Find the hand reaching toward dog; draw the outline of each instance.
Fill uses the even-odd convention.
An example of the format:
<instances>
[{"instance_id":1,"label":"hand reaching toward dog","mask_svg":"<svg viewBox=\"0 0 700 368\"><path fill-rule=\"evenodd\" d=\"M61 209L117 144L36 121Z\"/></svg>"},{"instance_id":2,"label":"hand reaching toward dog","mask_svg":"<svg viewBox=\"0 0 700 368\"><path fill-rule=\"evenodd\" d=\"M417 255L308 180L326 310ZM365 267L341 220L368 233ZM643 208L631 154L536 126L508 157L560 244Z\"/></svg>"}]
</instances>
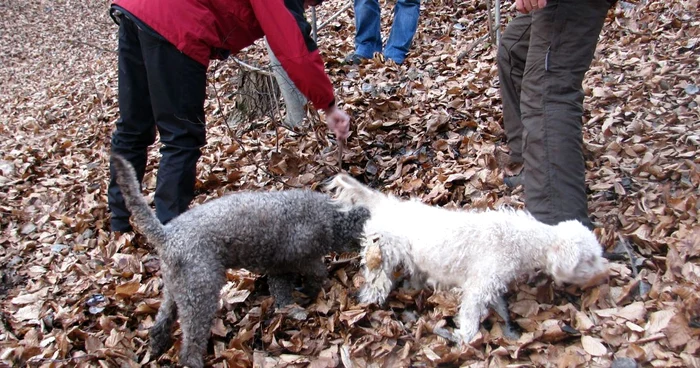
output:
<instances>
[{"instance_id":1,"label":"hand reaching toward dog","mask_svg":"<svg viewBox=\"0 0 700 368\"><path fill-rule=\"evenodd\" d=\"M515 0L517 10L525 15L531 11L544 8L547 4L547 0Z\"/></svg>"},{"instance_id":2,"label":"hand reaching toward dog","mask_svg":"<svg viewBox=\"0 0 700 368\"><path fill-rule=\"evenodd\" d=\"M350 118L348 114L343 111L339 109L335 105L325 110L326 118L326 124L329 130L331 130L336 136L339 141L345 140L349 136L349 132Z\"/></svg>"}]
</instances>

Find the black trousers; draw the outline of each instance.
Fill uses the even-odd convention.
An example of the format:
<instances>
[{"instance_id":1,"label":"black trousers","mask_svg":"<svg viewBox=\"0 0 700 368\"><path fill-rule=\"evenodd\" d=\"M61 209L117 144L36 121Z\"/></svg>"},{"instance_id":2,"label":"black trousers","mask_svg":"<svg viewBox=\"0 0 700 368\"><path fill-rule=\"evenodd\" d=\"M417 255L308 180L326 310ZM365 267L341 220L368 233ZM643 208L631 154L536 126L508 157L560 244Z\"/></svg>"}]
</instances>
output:
<instances>
[{"instance_id":1,"label":"black trousers","mask_svg":"<svg viewBox=\"0 0 700 368\"><path fill-rule=\"evenodd\" d=\"M161 222L166 223L187 209L194 195L194 185L196 177L196 164L201 154L200 148L206 143L204 104L206 93L206 67L185 55L163 38L149 30L140 29L129 17L121 16L119 31L118 66L119 117L111 141L112 151L125 157L134 166L139 180L143 180L146 164L148 147L155 142L157 130L162 144L155 194L156 213ZM110 167L111 178L108 190L108 201L111 213L111 231L130 231L129 214L114 178L114 170Z\"/></svg>"},{"instance_id":2,"label":"black trousers","mask_svg":"<svg viewBox=\"0 0 700 368\"><path fill-rule=\"evenodd\" d=\"M593 223L589 220L585 187L585 164L582 152L583 79L590 66L604 21L611 4L606 0L550 0L545 8L526 15L517 16L509 23L502 37L498 53L499 74L503 107L504 126L510 150L512 163L524 162L524 178L525 206L537 220L549 224L555 224L561 221L575 219L592 229Z\"/></svg>"}]
</instances>

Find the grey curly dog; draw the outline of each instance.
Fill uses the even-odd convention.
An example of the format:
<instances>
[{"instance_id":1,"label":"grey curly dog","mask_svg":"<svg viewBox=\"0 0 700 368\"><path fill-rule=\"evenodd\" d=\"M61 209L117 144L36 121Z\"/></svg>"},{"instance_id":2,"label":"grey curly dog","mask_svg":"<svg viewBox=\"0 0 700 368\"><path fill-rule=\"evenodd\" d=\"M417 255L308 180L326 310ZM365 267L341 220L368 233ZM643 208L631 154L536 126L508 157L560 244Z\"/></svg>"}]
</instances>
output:
<instances>
[{"instance_id":1,"label":"grey curly dog","mask_svg":"<svg viewBox=\"0 0 700 368\"><path fill-rule=\"evenodd\" d=\"M267 273L269 287L278 308L292 303L293 280L300 275L304 278L306 295L315 298L328 274L322 257L331 252L359 251L363 225L371 215L365 207L354 207L346 211L324 194L307 190L293 190L273 192L238 192L196 206L164 225L159 222L143 196L133 168L124 157L112 154L112 162L116 171L116 177L135 226L157 250L160 257L163 282L163 299L154 324L150 331L150 343L153 356L159 356L173 346L172 329L178 315L183 339L179 356L179 364L191 367L202 367L213 319L218 307L220 291L225 283L225 269L230 268L244 268L257 273Z\"/></svg>"}]
</instances>

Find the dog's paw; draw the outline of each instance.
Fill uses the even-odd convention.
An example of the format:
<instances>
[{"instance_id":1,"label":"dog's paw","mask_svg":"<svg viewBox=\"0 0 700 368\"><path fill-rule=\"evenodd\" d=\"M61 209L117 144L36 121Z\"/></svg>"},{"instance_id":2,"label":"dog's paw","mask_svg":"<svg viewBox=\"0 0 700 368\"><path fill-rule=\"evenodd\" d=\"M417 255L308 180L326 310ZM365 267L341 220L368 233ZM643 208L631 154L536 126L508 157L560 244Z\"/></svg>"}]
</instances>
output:
<instances>
[{"instance_id":1,"label":"dog's paw","mask_svg":"<svg viewBox=\"0 0 700 368\"><path fill-rule=\"evenodd\" d=\"M503 326L502 333L503 331L503 336L510 340L516 340L520 339L521 335L521 333L511 324L513 323L505 323Z\"/></svg>"},{"instance_id":2,"label":"dog's paw","mask_svg":"<svg viewBox=\"0 0 700 368\"><path fill-rule=\"evenodd\" d=\"M454 343L459 344L463 341L462 340L459 335L443 327L438 327L433 329L433 333L449 341Z\"/></svg>"},{"instance_id":3,"label":"dog's paw","mask_svg":"<svg viewBox=\"0 0 700 368\"><path fill-rule=\"evenodd\" d=\"M282 308L278 309L278 311L287 317L299 321L305 321L308 317L308 312L302 307L296 304L292 304Z\"/></svg>"},{"instance_id":4,"label":"dog's paw","mask_svg":"<svg viewBox=\"0 0 700 368\"><path fill-rule=\"evenodd\" d=\"M462 322L460 327L456 334L457 337L462 345L470 345L477 335L479 333L478 328L478 324L475 326L469 323L465 324Z\"/></svg>"},{"instance_id":5,"label":"dog's paw","mask_svg":"<svg viewBox=\"0 0 700 368\"><path fill-rule=\"evenodd\" d=\"M204 362L202 357L188 356L183 356L181 353L180 358L180 362L179 362L181 366L191 368L200 368L204 367Z\"/></svg>"},{"instance_id":6,"label":"dog's paw","mask_svg":"<svg viewBox=\"0 0 700 368\"><path fill-rule=\"evenodd\" d=\"M370 287L365 284L360 289L357 295L358 302L362 304L371 304L375 303L381 305L386 299L388 293L384 293L376 288Z\"/></svg>"},{"instance_id":7,"label":"dog's paw","mask_svg":"<svg viewBox=\"0 0 700 368\"><path fill-rule=\"evenodd\" d=\"M151 356L155 358L159 357L168 351L173 345L174 341L170 335L166 335L162 334L154 333L154 330L152 330L149 338L150 340Z\"/></svg>"},{"instance_id":8,"label":"dog's paw","mask_svg":"<svg viewBox=\"0 0 700 368\"><path fill-rule=\"evenodd\" d=\"M308 312L304 309L300 307L289 312L288 315L291 318L295 320L302 321L306 320L308 317Z\"/></svg>"}]
</instances>

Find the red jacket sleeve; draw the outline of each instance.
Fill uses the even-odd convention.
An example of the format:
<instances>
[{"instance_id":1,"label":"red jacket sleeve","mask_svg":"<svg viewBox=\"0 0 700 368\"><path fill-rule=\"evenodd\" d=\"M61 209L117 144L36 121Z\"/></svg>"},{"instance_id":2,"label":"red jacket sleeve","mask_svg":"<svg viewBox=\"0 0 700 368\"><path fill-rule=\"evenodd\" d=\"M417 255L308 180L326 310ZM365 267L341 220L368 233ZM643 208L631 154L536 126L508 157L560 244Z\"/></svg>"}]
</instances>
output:
<instances>
[{"instance_id":1,"label":"red jacket sleeve","mask_svg":"<svg viewBox=\"0 0 700 368\"><path fill-rule=\"evenodd\" d=\"M251 4L256 17L267 39L268 44L295 85L314 105L316 109L326 109L335 103L333 87L326 73L323 61L310 35L311 27L304 17L303 12L303 0L251 0Z\"/></svg>"}]
</instances>

